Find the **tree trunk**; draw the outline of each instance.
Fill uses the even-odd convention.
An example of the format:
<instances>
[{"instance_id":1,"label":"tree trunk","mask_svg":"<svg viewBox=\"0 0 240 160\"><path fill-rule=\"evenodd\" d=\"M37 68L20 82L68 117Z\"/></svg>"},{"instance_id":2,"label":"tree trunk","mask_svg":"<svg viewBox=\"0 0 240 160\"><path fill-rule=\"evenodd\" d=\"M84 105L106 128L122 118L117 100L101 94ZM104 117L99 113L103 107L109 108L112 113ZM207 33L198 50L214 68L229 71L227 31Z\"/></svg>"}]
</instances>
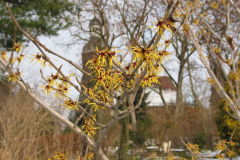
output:
<instances>
[{"instance_id":1,"label":"tree trunk","mask_svg":"<svg viewBox=\"0 0 240 160\"><path fill-rule=\"evenodd\" d=\"M165 112L166 111L168 115L169 112L169 108L167 103L166 102L162 92L162 87L160 83L159 88L159 94L163 103L163 104L165 108Z\"/></svg>"},{"instance_id":2,"label":"tree trunk","mask_svg":"<svg viewBox=\"0 0 240 160\"><path fill-rule=\"evenodd\" d=\"M224 81L225 81L223 77L222 76L223 74L220 68L221 67L218 67L217 63L211 58L210 60L211 68L216 76L216 77L219 81L222 86L224 85ZM216 107L222 98L221 97L218 93L216 89L215 89L213 85L211 85L211 90L210 105L212 108L213 106L215 110L216 108Z\"/></svg>"},{"instance_id":3,"label":"tree trunk","mask_svg":"<svg viewBox=\"0 0 240 160\"><path fill-rule=\"evenodd\" d=\"M179 39L181 43L181 49L179 53L178 49L180 48L177 44L176 50L177 58L179 59L180 63L179 71L178 74L177 91L177 97L175 113L175 117L176 117L183 113L183 102L182 87L183 79L184 67L187 61L187 60L191 54L188 55L188 44L187 35L184 35L183 39Z\"/></svg>"},{"instance_id":4,"label":"tree trunk","mask_svg":"<svg viewBox=\"0 0 240 160\"><path fill-rule=\"evenodd\" d=\"M131 116L131 120L133 132L135 135L136 131L137 123L135 109L133 112L132 110ZM131 109L135 108L134 107L134 102L133 104L134 101L133 94L130 94L128 98L128 101Z\"/></svg>"},{"instance_id":5,"label":"tree trunk","mask_svg":"<svg viewBox=\"0 0 240 160\"><path fill-rule=\"evenodd\" d=\"M129 128L128 130L129 124L129 118L128 116L125 118L120 120L119 122L121 126L120 141L120 143L118 153L118 160L123 160L127 158L128 145L129 135Z\"/></svg>"},{"instance_id":6,"label":"tree trunk","mask_svg":"<svg viewBox=\"0 0 240 160\"><path fill-rule=\"evenodd\" d=\"M183 111L183 102L182 89L183 77L184 65L183 63L179 63L183 65L180 66L178 77L177 93L177 99L176 103L175 116L179 116Z\"/></svg>"},{"instance_id":7,"label":"tree trunk","mask_svg":"<svg viewBox=\"0 0 240 160\"><path fill-rule=\"evenodd\" d=\"M96 159L99 160L109 160L107 156L103 153L102 149L99 149L96 153L95 151L96 155Z\"/></svg>"}]
</instances>

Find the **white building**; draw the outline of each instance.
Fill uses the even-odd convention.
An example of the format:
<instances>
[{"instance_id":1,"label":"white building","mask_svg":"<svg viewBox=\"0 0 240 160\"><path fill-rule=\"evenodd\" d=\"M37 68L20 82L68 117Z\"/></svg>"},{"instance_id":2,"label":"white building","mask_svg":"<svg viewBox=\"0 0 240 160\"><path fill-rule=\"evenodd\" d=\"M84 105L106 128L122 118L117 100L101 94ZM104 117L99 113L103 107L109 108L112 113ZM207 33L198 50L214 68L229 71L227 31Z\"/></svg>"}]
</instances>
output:
<instances>
[{"instance_id":1,"label":"white building","mask_svg":"<svg viewBox=\"0 0 240 160\"><path fill-rule=\"evenodd\" d=\"M177 90L175 86L170 77L166 76L161 76L160 75L159 80L161 84L162 89L162 93L166 103L169 105L175 105L176 103ZM150 107L157 107L164 106L164 105L161 98L159 94L159 85L155 84L153 84L151 88L147 88L146 91L146 93L150 92L146 100L146 102L151 102L147 105Z\"/></svg>"}]
</instances>

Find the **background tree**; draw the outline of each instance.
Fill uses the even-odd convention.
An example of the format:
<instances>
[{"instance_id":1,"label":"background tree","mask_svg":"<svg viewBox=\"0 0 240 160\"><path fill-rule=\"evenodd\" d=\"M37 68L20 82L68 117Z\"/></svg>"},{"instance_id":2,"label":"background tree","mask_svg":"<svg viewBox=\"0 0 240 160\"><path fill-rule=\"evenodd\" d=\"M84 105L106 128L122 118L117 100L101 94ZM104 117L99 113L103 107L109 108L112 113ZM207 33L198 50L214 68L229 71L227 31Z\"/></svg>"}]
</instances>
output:
<instances>
[{"instance_id":1,"label":"background tree","mask_svg":"<svg viewBox=\"0 0 240 160\"><path fill-rule=\"evenodd\" d=\"M238 8L237 10L236 7L230 7L231 1L221 1L222 4L220 5L218 3L214 2L211 3L212 12L219 12L219 6L221 6L221 11L226 17L225 25L227 29L224 35L224 39L220 36L218 32L214 30L208 25L207 20L211 22L212 18L212 14L206 14L201 12L201 8L204 4L197 2L199 6L195 5L198 10L197 11L199 17L198 19L205 23L205 29L197 28L191 26L189 21L185 21L189 28L185 31L189 33L189 37L193 42L199 55L200 59L206 68L210 77L208 80L211 85L213 85L221 97L225 99L232 109L236 119L240 122L240 112L238 108L239 100L239 78L237 78L239 74L238 65L238 58L237 51L234 44L238 47L238 45L235 41L240 37L236 37L235 34L238 29L236 24L240 21L236 21L235 24L229 22L234 22L235 16L230 12L235 12L240 15ZM219 81L211 68L205 55L204 54L204 48L201 44L199 39L200 35L195 33L197 32L205 36L207 40L211 36L208 36L212 34L221 41L222 45L227 45L227 51L231 57L228 59L224 59L220 53L220 49L211 48L216 58L216 61L220 67L227 81L230 88L230 95L228 95L222 86L220 81ZM231 73L231 74L235 75L234 82L230 81L227 73ZM182 14L187 13L179 5L179 10ZM194 31L194 29L199 29L197 30ZM209 54L209 52L205 52ZM236 94L234 93L236 90Z\"/></svg>"},{"instance_id":2,"label":"background tree","mask_svg":"<svg viewBox=\"0 0 240 160\"><path fill-rule=\"evenodd\" d=\"M26 0L0 0L0 49L10 49L13 45L13 33L15 32L14 28L14 24L8 14L5 8L6 1L12 9L12 13L18 21L18 22L22 27L25 31L28 27L35 35L40 27L41 29L41 35L48 36L53 36L58 35L58 31L61 29L65 29L71 24L69 16L70 13L73 12L73 3L68 0L40 0L36 1ZM17 41L23 42L27 40L22 34L17 34Z\"/></svg>"},{"instance_id":3,"label":"background tree","mask_svg":"<svg viewBox=\"0 0 240 160\"><path fill-rule=\"evenodd\" d=\"M230 139L233 133L234 133L232 140L237 143L240 141L240 137L239 132L240 128L239 127L239 122L228 114L227 112L229 112L227 107L223 100L219 106L216 118L216 122L218 129L218 133L221 139L228 140ZM230 112L232 112L231 110Z\"/></svg>"},{"instance_id":4,"label":"background tree","mask_svg":"<svg viewBox=\"0 0 240 160\"><path fill-rule=\"evenodd\" d=\"M188 77L187 76L186 72L184 72L184 70L190 57L190 56L195 52L190 50L191 48L191 44L187 39L187 34L183 32L181 35L177 35L176 36L175 43L177 44L172 45L175 51L177 60L179 65L177 73L178 77L176 81L165 66L164 68L166 72L172 80L176 86L177 90L177 94L176 101L177 101L175 111L175 116L177 116L181 115L182 112L183 114L184 106L185 106L183 96L183 88L184 78ZM180 34L180 32L178 33Z\"/></svg>"},{"instance_id":5,"label":"background tree","mask_svg":"<svg viewBox=\"0 0 240 160\"><path fill-rule=\"evenodd\" d=\"M221 139L228 140L233 139L231 140L237 143L240 142L240 136L239 132L240 128L238 120L233 116L234 114L232 110L226 102L223 99L219 102L218 103L217 108L217 112L215 118L216 124L218 128L218 134ZM229 83L225 81L225 83L224 87L227 93L230 94L230 88L228 84ZM234 81L234 78L232 73L231 72L228 76L228 78L232 81ZM239 153L239 150L238 151Z\"/></svg>"},{"instance_id":6,"label":"background tree","mask_svg":"<svg viewBox=\"0 0 240 160\"><path fill-rule=\"evenodd\" d=\"M64 105L70 109L79 109L83 111L83 113L87 115L85 119L85 124L80 128L64 118L37 97L34 94L31 90L20 77L22 75L18 70L14 72L12 66L8 67L7 63L3 60L7 60L6 55L0 59L2 66L10 72L9 80L15 80L36 102L53 115L56 119L65 124L77 133L91 148L93 152L90 151L86 156L91 156L94 151L99 159L107 159L101 147L104 138L107 132L113 124L129 115L140 106L146 88L143 89L139 102L134 106L133 102L137 93L139 86L147 87L145 85L151 85L151 83L155 82L156 76L159 72L159 67L153 67L163 61L169 53L165 51L163 56L162 51L157 51L150 49L154 41L157 45L160 38L161 40L162 34L158 35L158 39L153 38L149 43L149 47L145 48L140 45L131 48L131 52L137 56L132 56L133 60L133 63L129 64L130 70L123 64L122 60L117 59L115 48L101 51L97 50L96 53L98 57L96 62L94 59L88 63L96 70L97 81L94 90L84 87L76 77L77 83L73 82L70 77L73 75L65 75L61 70L62 66L58 67L51 61L45 52L46 51L68 62L84 74L89 74L80 67L65 58L50 50L43 44L36 40L37 35L33 36L31 32L27 33L22 30L8 8L8 12L20 31L37 46L41 53L35 56L34 60L39 61L39 56L41 57L40 61L44 68L46 63L49 63L58 72L55 74L51 74L47 80L42 73L42 77L46 82L43 88L46 94L54 90L56 95L65 98ZM99 108L105 108L110 115L112 119L105 124L98 123L95 119L95 115L93 115L86 110L76 102L66 95L70 86L72 86L79 92L83 93L88 99L87 103L91 106L95 113L97 112ZM127 99L127 97L132 97L129 102L130 104L126 110L122 111L118 109ZM100 136L95 140L91 138L95 134L98 127L102 127L103 130ZM20 50L22 50L22 46L15 42L13 49L16 53ZM147 58L146 61L142 55L147 51L149 56L156 56L158 57ZM109 63L109 68L104 67L108 59ZM119 89L123 91L118 96L116 93ZM113 101L115 98L117 103L109 103L109 101ZM109 82L111 86L110 88L106 88ZM18 55L19 54L15 54L15 58L18 59ZM142 70L141 75L137 73ZM79 89L81 85L84 90ZM171 8L172 3L167 9ZM12 58L8 59L12 62ZM148 66L152 66L149 70ZM167 19L170 14L164 19ZM133 49L137 47L137 50Z\"/></svg>"},{"instance_id":7,"label":"background tree","mask_svg":"<svg viewBox=\"0 0 240 160\"><path fill-rule=\"evenodd\" d=\"M157 61L154 57L148 58L144 57L152 54L155 51L151 47L155 48L155 46L164 35L155 33L155 35L145 48L144 42L140 43L138 34L136 37L136 42L130 49L133 55L131 63L128 65L119 66L125 56L125 54L119 59L113 59L120 63L116 63L110 58L115 58L116 50L114 49L110 50L110 48L104 51L95 51L98 58L90 62L93 68L95 68L98 75L97 79L96 87L94 91L89 88L86 88L79 82L77 76L76 79L77 83L73 82L69 75L65 75L62 71L62 66L58 67L51 61L45 52L46 51L70 63L80 71L85 74L88 74L83 69L64 57L59 55L45 47L44 45L36 40L37 35L33 36L30 32L28 34L22 30L15 20L15 23L20 31L27 37L37 46L41 53L41 55L37 55L34 60L38 61L40 56L43 64L50 63L58 73L48 76L49 79L45 79L42 73L42 77L47 81L44 90L48 93L54 88L58 96L59 92L63 95L68 92L68 86L66 82L87 97L94 110L97 111L98 107L104 107L111 117L108 123L104 124L101 124L96 121L94 116L70 98L71 97L66 96L65 103L66 107L80 109L83 113L80 117L85 114L85 126L80 128L67 120L50 108L47 104L42 102L30 89L24 82L18 69L14 70L13 66L9 65L13 62L13 53L8 62L6 58L5 52L1 52L0 62L9 73L9 77L18 83L24 90L28 92L31 97L60 121L65 124L81 136L83 139L101 159L107 159L101 148L103 140L108 130L115 122L128 116L136 109L139 107L144 95L145 89L144 87L139 103L134 106L134 101L140 84L145 87L153 82L156 82L156 74L150 74L154 69L158 69L159 60L165 59L167 57L161 57L169 52L157 52L155 56L159 56ZM176 3L169 0L166 9L166 14L162 20L158 20L157 25L158 29L171 29L172 23L168 22L177 7L181 15L178 17L180 22L188 24L183 26L183 31L195 46L200 58L204 64L208 72L211 77L208 80L210 84L214 85L218 92L223 96L230 106L233 111L235 117L240 121L240 116L238 108L239 92L239 88L238 65L235 64L238 63L238 56L234 43L235 39L231 37L233 31L229 30L225 40L223 42L229 50L232 60L224 59L220 55L217 49L212 49L218 63L221 68L227 68L222 70L229 84L230 90L229 96L224 90L212 70L209 66L208 61L205 56L209 56L209 51L205 48L205 45L200 44L201 37L196 37L195 32L199 31L199 34L207 34L201 30L202 29L193 25L187 20L189 13L201 13L202 4L198 1L192 6L184 5L186 2ZM120 82L120 84L114 84L114 90L109 91L106 85L112 79L108 79L109 75L114 75L114 79L113 83ZM97 127L94 127L93 124L103 128L103 132L96 140L92 138L92 134L94 134ZM107 58L115 66L106 71L104 67ZM128 97L129 103L130 104L126 110L119 110L119 107L123 105L126 101ZM233 82L230 81L226 75L226 70L229 71L233 76ZM15 42L13 49L17 52L22 46ZM150 64L140 67L141 65L154 60L154 65ZM227 11L225 15L230 16L230 8L226 7ZM115 99L117 104L109 103L109 100ZM211 9L217 9L216 4L211 4ZM115 93L121 89L122 89L120 96ZM195 117L194 112L189 112L189 115ZM19 54L15 54L14 58L19 59ZM200 19L205 19L205 16L199 15ZM215 32L208 28L210 33L214 34ZM63 92L62 88L62 84L66 84ZM134 63L139 55L139 62ZM227 24L230 29L231 26L228 20ZM19 66L16 61L14 61L16 66ZM148 66L152 66L152 68L148 70ZM182 6L186 7L183 11ZM52 81L56 82L57 80L58 83L52 83ZM84 127L88 128L83 131ZM54 86L59 83L61 85ZM81 85L82 90L79 89ZM175 35L176 31L172 34ZM122 75L124 78L120 78ZM122 9L127 10L127 8Z\"/></svg>"},{"instance_id":8,"label":"background tree","mask_svg":"<svg viewBox=\"0 0 240 160\"><path fill-rule=\"evenodd\" d=\"M150 132L149 130L151 126L152 122L151 118L149 117L148 110L148 106L147 106L149 102L146 102L147 96L148 98L149 93L145 93L142 99L142 102L138 109L136 109L137 128L136 129L137 134L133 131L133 127L131 123L129 123L129 117L127 117L119 122L119 123L121 127L120 141L118 153L119 155L118 159L126 159L127 154L129 147L129 140L132 140L134 148L131 148L135 150L136 150L142 147L143 144L148 137L149 139ZM136 97L134 101L134 105L137 105L139 101L140 99L141 101L141 96L143 89L143 87L140 87L137 93ZM126 106L121 106L124 108L126 108L128 106L128 102L127 100Z\"/></svg>"},{"instance_id":9,"label":"background tree","mask_svg":"<svg viewBox=\"0 0 240 160\"><path fill-rule=\"evenodd\" d=\"M135 136L135 134L131 132L132 136L131 137L133 141L137 148L143 145L143 144L148 137L149 139L151 132L150 134L149 130L152 124L152 121L148 111L150 111L149 110L148 106L149 102L146 102L147 96L148 98L149 93L145 93L144 98L143 96L142 102L138 109L136 111L137 126L136 131L137 129L137 133ZM140 87L137 93L136 97L134 101L134 105L136 105L140 99L143 88L141 87Z\"/></svg>"},{"instance_id":10,"label":"background tree","mask_svg":"<svg viewBox=\"0 0 240 160\"><path fill-rule=\"evenodd\" d=\"M48 144L43 145L43 140L47 137L54 135L56 132L56 124L50 115L43 109L38 107L34 102L21 88L18 90L16 85L8 93L1 90L1 97L6 97L0 101L0 142L1 147L0 152L0 158L3 159L17 160L18 159L24 159L29 156L29 157L38 159L42 157L46 157L47 154L53 154L48 152Z\"/></svg>"},{"instance_id":11,"label":"background tree","mask_svg":"<svg viewBox=\"0 0 240 160\"><path fill-rule=\"evenodd\" d=\"M148 33L143 29L140 35L141 27L144 23L144 19L147 17L156 18L159 14L163 14L163 11L157 10L160 8L164 9L165 8L160 6L160 2L156 0L147 0L139 1L135 0L129 1L120 1L106 0L98 1L94 0L86 1L79 0L77 4L81 5L81 10L79 10L78 14L73 17L77 21L74 21L73 26L69 31L74 38L68 45L75 44L81 44L86 42L89 44L94 44L91 38L88 38L90 34L88 33L93 32L100 37L103 43L102 48L110 48L116 46L120 41L124 41L125 44L119 47L127 51L126 46L136 46L136 43L139 39L139 42L145 45L150 42L151 38L147 38ZM97 17L99 26L101 26L100 30L91 31L86 29L86 27L91 19L90 20L89 15L95 16ZM131 114L131 122L133 126L133 130L136 131L137 122L136 117L135 110ZM129 59L133 55L130 53L127 58L123 55L121 55L123 59ZM84 61L87 61L91 59L86 59L86 56L84 56ZM134 99L129 96L129 97L132 101ZM86 74L82 76L87 77ZM84 68L85 64L82 64Z\"/></svg>"},{"instance_id":12,"label":"background tree","mask_svg":"<svg viewBox=\"0 0 240 160\"><path fill-rule=\"evenodd\" d=\"M199 126L196 130L196 143L198 142L199 146L201 144L202 149L204 147L208 147L212 150L215 150L214 145L214 137L217 137L217 132L216 128L215 119L214 118L216 113L216 109L209 104L209 101L211 96L210 87L211 87L202 75L198 73L201 72L206 69L200 64L194 60L190 60L189 59L187 68L188 72L188 84L186 83L184 87L184 88L189 88L189 90L185 89L185 97L187 104L188 105L194 107L196 111L196 117L200 122ZM207 144L204 146L204 142L205 143Z\"/></svg>"},{"instance_id":13,"label":"background tree","mask_svg":"<svg viewBox=\"0 0 240 160\"><path fill-rule=\"evenodd\" d=\"M127 153L129 149L129 124L130 126L129 120L129 116L127 116L127 117L119 121L121 133L120 131L120 138L119 147L117 153L118 151L118 158L119 160L123 160L127 158ZM122 110L123 109L127 108L127 106L122 106Z\"/></svg>"}]
</instances>

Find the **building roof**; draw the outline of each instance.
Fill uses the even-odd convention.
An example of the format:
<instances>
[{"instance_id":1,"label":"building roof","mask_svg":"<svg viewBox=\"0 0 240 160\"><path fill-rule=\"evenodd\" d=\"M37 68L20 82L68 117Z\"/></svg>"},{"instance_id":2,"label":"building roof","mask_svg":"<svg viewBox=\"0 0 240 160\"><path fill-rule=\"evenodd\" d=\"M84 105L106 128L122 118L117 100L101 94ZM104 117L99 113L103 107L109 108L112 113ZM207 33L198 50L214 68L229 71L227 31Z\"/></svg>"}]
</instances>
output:
<instances>
[{"instance_id":1,"label":"building roof","mask_svg":"<svg viewBox=\"0 0 240 160\"><path fill-rule=\"evenodd\" d=\"M160 82L162 87L162 90L177 90L176 87L173 82L171 78L167 76L161 76L159 79Z\"/></svg>"},{"instance_id":2,"label":"building roof","mask_svg":"<svg viewBox=\"0 0 240 160\"><path fill-rule=\"evenodd\" d=\"M171 78L167 76L161 76L159 77L159 81L161 84L162 90L175 90L176 91L177 90L176 87L173 82ZM158 88L158 85L157 84L153 84L152 87L154 88Z\"/></svg>"}]
</instances>

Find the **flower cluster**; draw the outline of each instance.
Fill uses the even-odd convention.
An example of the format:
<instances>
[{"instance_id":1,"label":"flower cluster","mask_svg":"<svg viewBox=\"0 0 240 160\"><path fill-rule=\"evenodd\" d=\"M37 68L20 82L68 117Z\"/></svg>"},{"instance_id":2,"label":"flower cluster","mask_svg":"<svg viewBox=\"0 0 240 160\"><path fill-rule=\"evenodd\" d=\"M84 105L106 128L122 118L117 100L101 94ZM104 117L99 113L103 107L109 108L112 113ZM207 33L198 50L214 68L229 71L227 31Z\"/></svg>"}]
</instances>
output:
<instances>
[{"instance_id":1,"label":"flower cluster","mask_svg":"<svg viewBox=\"0 0 240 160\"><path fill-rule=\"evenodd\" d=\"M62 105L65 105L65 109L66 108L69 110L76 110L74 109L79 110L77 104L78 103L69 98L66 98L66 99Z\"/></svg>"},{"instance_id":2,"label":"flower cluster","mask_svg":"<svg viewBox=\"0 0 240 160\"><path fill-rule=\"evenodd\" d=\"M216 147L217 150L222 150L222 151L226 149L227 145L226 146L226 141L224 140L220 140L222 141L219 141Z\"/></svg>"},{"instance_id":3,"label":"flower cluster","mask_svg":"<svg viewBox=\"0 0 240 160\"><path fill-rule=\"evenodd\" d=\"M57 152L55 152L54 156L54 160L67 160L67 153L63 154L65 153Z\"/></svg>"},{"instance_id":4,"label":"flower cluster","mask_svg":"<svg viewBox=\"0 0 240 160\"><path fill-rule=\"evenodd\" d=\"M222 152L221 154L217 155L217 158L221 159L225 159L225 156L227 155L229 157L234 157L235 155L235 153L233 149L230 148L235 148L233 147L237 144L232 141L228 142L224 140L220 140L222 141L219 141L216 147L217 151ZM226 154L224 154L225 152Z\"/></svg>"},{"instance_id":5,"label":"flower cluster","mask_svg":"<svg viewBox=\"0 0 240 160\"><path fill-rule=\"evenodd\" d=\"M217 82L213 79L209 77L208 76L207 80L210 85L212 85L216 83Z\"/></svg>"},{"instance_id":6,"label":"flower cluster","mask_svg":"<svg viewBox=\"0 0 240 160\"><path fill-rule=\"evenodd\" d=\"M179 22L172 17L170 17L164 21L164 16L162 20L158 19L158 22L152 22L155 23L157 28L154 30L156 30L158 34L163 35L163 32L166 30L170 32L172 36L172 31L173 33L176 29L175 28L175 23L177 22ZM147 28L151 28L155 26L150 26Z\"/></svg>"},{"instance_id":7,"label":"flower cluster","mask_svg":"<svg viewBox=\"0 0 240 160\"><path fill-rule=\"evenodd\" d=\"M86 154L84 158L87 160L91 160L93 158L94 154L93 152L88 152L88 154Z\"/></svg>"},{"instance_id":8,"label":"flower cluster","mask_svg":"<svg viewBox=\"0 0 240 160\"><path fill-rule=\"evenodd\" d=\"M131 51L134 55L133 60L134 60L133 64L136 66L140 65L140 71L136 72L136 73L140 73L142 72L142 68L147 68L147 73L141 83L141 84L143 87L147 86L152 87L150 86L154 83L159 83L158 79L158 75L161 73L162 69L160 65L166 58L169 58L170 53L166 51L156 51L156 46L148 48L146 47L139 46L137 47L133 47L132 46ZM140 77L141 74L137 74L139 75L136 77ZM134 69L134 66L133 67Z\"/></svg>"},{"instance_id":9,"label":"flower cluster","mask_svg":"<svg viewBox=\"0 0 240 160\"><path fill-rule=\"evenodd\" d=\"M83 127L81 128L86 130L84 132L88 134L89 137L91 137L96 134L95 130L99 128L98 127L94 127L94 123L92 119L94 119L96 122L96 116L94 115L95 116L87 117L84 119L85 124L82 126Z\"/></svg>"},{"instance_id":10,"label":"flower cluster","mask_svg":"<svg viewBox=\"0 0 240 160\"><path fill-rule=\"evenodd\" d=\"M23 60L24 60L26 56L22 54L23 50L22 50L21 54L14 60L18 62L19 65L22 61Z\"/></svg>"},{"instance_id":11,"label":"flower cluster","mask_svg":"<svg viewBox=\"0 0 240 160\"><path fill-rule=\"evenodd\" d=\"M38 61L40 64L43 68L43 70L46 66L46 62L47 64L46 56L45 58L42 54L38 53L36 55L30 54L33 56L29 59L33 59L32 60L30 63L34 61L35 61L35 65L36 65ZM51 63L48 63L49 67L53 67L49 64ZM56 59L55 61L57 61Z\"/></svg>"},{"instance_id":12,"label":"flower cluster","mask_svg":"<svg viewBox=\"0 0 240 160\"><path fill-rule=\"evenodd\" d=\"M7 52L9 51L2 51L0 52L0 56L4 61L8 61L8 57Z\"/></svg>"},{"instance_id":13,"label":"flower cluster","mask_svg":"<svg viewBox=\"0 0 240 160\"><path fill-rule=\"evenodd\" d=\"M22 47L21 43L17 42L19 43L14 42L13 47L12 49L11 47L11 49L16 51L17 53L21 50L23 50L23 45Z\"/></svg>"},{"instance_id":14,"label":"flower cluster","mask_svg":"<svg viewBox=\"0 0 240 160\"><path fill-rule=\"evenodd\" d=\"M12 53L16 52L16 56L13 56L12 54L11 58L9 58L7 49L6 51L0 51L0 56L3 60L12 64L16 61L18 62L18 66L20 64L22 60L24 60L25 55L23 55L23 44L22 46L20 42L16 43L14 41L14 45L12 49ZM18 70L13 73L7 76L9 77L8 81L13 80L15 83L18 80L20 80L20 76L23 77L25 77L21 74L25 71L19 72L19 69L16 69ZM21 52L19 56L18 52L21 51ZM12 62L9 62L10 61Z\"/></svg>"},{"instance_id":15,"label":"flower cluster","mask_svg":"<svg viewBox=\"0 0 240 160\"><path fill-rule=\"evenodd\" d=\"M215 9L219 7L219 4L215 2L212 2L211 5L212 8Z\"/></svg>"},{"instance_id":16,"label":"flower cluster","mask_svg":"<svg viewBox=\"0 0 240 160\"><path fill-rule=\"evenodd\" d=\"M121 77L123 80L123 76L121 71L115 72L117 71L112 70L112 69L115 63L116 64L120 65L120 63L116 57L115 54L116 56L117 51L109 49L107 49L100 51L96 47L96 52L97 56L86 64L91 70L94 70L94 72L90 74L94 75L95 79L92 80L97 82L96 83L93 89L87 88L85 89L85 93L86 93L92 98L107 103L108 103L113 100L109 97L109 94L103 89L112 90L118 90L119 88L119 84ZM86 100L87 103L91 105L95 106L95 108L98 108L98 105L90 102L91 101Z\"/></svg>"},{"instance_id":17,"label":"flower cluster","mask_svg":"<svg viewBox=\"0 0 240 160\"><path fill-rule=\"evenodd\" d=\"M118 93L126 93L126 91L131 89L137 81L143 87L149 86L150 88L154 84L159 84L159 77L158 77L162 70L161 63L170 56L170 53L165 50L160 50L161 45L160 43L150 47L138 45L129 47L129 52L133 54L132 60L128 65L117 58L116 54L123 51L116 51L115 48L99 50L96 46L95 53L95 57L86 64L92 73L89 74L93 77L92 81L96 84L91 88L89 88L80 83L82 89L82 93L87 97L84 102L94 111L93 115L87 115L84 119L85 124L81 127L88 136L91 137L96 134L96 130L99 127L95 127L96 117L95 113L101 109L104 109L111 104ZM78 102L71 99L68 95L72 85L68 83L73 74L66 77L57 72L45 78L43 78L47 83L40 86L45 94L50 95L54 93L56 97L64 98L64 102L63 105L70 110L78 110L79 108ZM156 28L158 34L163 34L164 29L170 32L174 31L175 20L171 17L166 20L159 20L156 22L157 30ZM12 50L18 53L17 57L13 57L12 63L16 62L20 65L26 56L23 53L23 46L19 42L14 44ZM34 64L34 67L38 62L44 69L49 61L49 58L44 54L38 53L36 54L32 54L32 57L29 57ZM14 73L9 75L9 80L18 81L22 72L17 71ZM66 159L67 155L57 152L52 159ZM1 51L0 55L3 60L8 61L7 51L5 52ZM90 160L93 156L93 152L88 152L84 158ZM169 40L165 40L165 45L169 46L171 41Z\"/></svg>"},{"instance_id":18,"label":"flower cluster","mask_svg":"<svg viewBox=\"0 0 240 160\"><path fill-rule=\"evenodd\" d=\"M126 65L121 63L116 57L116 53L122 51L115 51L115 48L109 49L100 50L96 47L96 53L95 57L86 64L92 72L91 75L95 78L91 80L96 82L93 88L88 88L82 84L81 84L84 91L88 98L83 101L93 108L94 112L98 111L100 109L104 109L105 107L98 104L93 100L104 102L104 104L110 104L110 102L114 100L110 93L117 92L122 93L124 90L129 89L134 85L136 80L141 79L140 85L144 87L159 83L158 75L161 73L162 69L160 64L168 57L169 59L170 53L166 51L157 51L158 45L151 47L144 47L139 45L134 47L129 48L130 52L133 54L133 58L132 62ZM82 127L89 136L95 135L95 130L98 127L94 127L94 123L90 121L85 119L85 123ZM142 75L143 69L147 71L143 77Z\"/></svg>"},{"instance_id":19,"label":"flower cluster","mask_svg":"<svg viewBox=\"0 0 240 160\"><path fill-rule=\"evenodd\" d=\"M46 94L48 95L52 93L50 92L55 92L55 97L64 98L65 98L65 100L63 104L68 110L78 110L77 102L72 100L71 98L67 97L69 94L70 89L68 88L72 87L64 78L60 76L58 72L55 74L51 74L46 80L47 84L45 85L39 86L44 89L42 91ZM65 77L69 79L75 74L70 74L72 75Z\"/></svg>"},{"instance_id":20,"label":"flower cluster","mask_svg":"<svg viewBox=\"0 0 240 160\"><path fill-rule=\"evenodd\" d=\"M48 160L67 160L68 158L68 154L67 153L55 152L52 158L48 158ZM29 158L29 160L30 160L30 159Z\"/></svg>"},{"instance_id":21,"label":"flower cluster","mask_svg":"<svg viewBox=\"0 0 240 160\"><path fill-rule=\"evenodd\" d=\"M66 152L67 153L55 152L53 156L53 157L47 159L50 160L68 160L68 153ZM85 156L84 158L85 158L85 160L90 160L93 158L94 154L92 151L89 151ZM79 155L77 160L84 160L83 158L82 159ZM31 160L29 157L29 155L27 159L26 157L26 160Z\"/></svg>"},{"instance_id":22,"label":"flower cluster","mask_svg":"<svg viewBox=\"0 0 240 160\"><path fill-rule=\"evenodd\" d=\"M193 145L195 144L189 143L187 145L187 149L191 151L195 154L198 154L199 152L199 145L197 144Z\"/></svg>"},{"instance_id":23,"label":"flower cluster","mask_svg":"<svg viewBox=\"0 0 240 160\"><path fill-rule=\"evenodd\" d=\"M10 80L13 80L15 83L18 79L19 81L19 78L20 76L25 77L22 75L20 75L26 71L21 72L17 71L15 71L15 73L9 75L8 83Z\"/></svg>"},{"instance_id":24,"label":"flower cluster","mask_svg":"<svg viewBox=\"0 0 240 160\"><path fill-rule=\"evenodd\" d=\"M58 97L62 98L69 94L69 89L71 86L64 78L60 76L58 72L55 74L51 74L46 80L47 84L45 85L39 86L44 89L42 91L46 93L44 94L51 94L52 91L55 91L55 96ZM70 109L76 108L74 104L73 106L73 103L69 103L69 101L71 100L67 99L64 104L68 108L72 108ZM66 78L69 78L71 77L75 74L71 74L71 75Z\"/></svg>"}]
</instances>

